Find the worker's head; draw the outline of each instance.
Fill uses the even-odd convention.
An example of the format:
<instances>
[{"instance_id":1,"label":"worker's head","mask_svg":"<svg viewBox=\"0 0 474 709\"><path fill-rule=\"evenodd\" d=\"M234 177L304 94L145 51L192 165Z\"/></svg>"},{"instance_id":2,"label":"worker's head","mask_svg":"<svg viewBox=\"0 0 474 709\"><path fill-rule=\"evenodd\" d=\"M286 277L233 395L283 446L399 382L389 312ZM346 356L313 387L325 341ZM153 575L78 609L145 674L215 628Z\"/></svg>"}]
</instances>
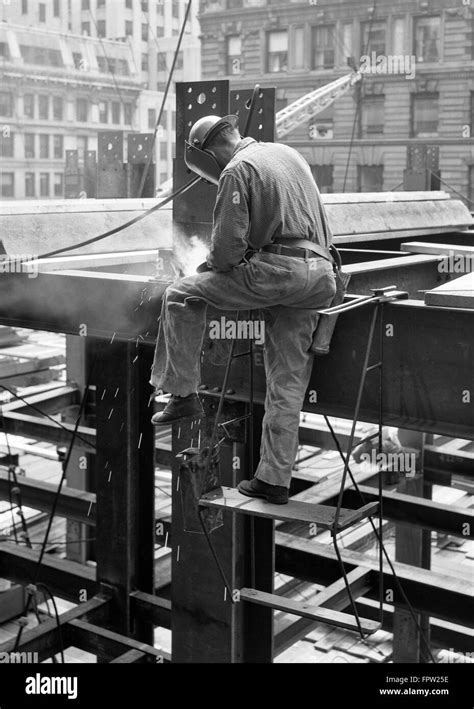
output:
<instances>
[{"instance_id":1,"label":"worker's head","mask_svg":"<svg viewBox=\"0 0 474 709\"><path fill-rule=\"evenodd\" d=\"M206 116L198 120L191 128L188 141L186 141L185 161L188 167L208 181L217 184L222 170L229 162L235 147L241 138L237 127L238 119L237 115L229 115L222 118L215 116Z\"/></svg>"}]
</instances>

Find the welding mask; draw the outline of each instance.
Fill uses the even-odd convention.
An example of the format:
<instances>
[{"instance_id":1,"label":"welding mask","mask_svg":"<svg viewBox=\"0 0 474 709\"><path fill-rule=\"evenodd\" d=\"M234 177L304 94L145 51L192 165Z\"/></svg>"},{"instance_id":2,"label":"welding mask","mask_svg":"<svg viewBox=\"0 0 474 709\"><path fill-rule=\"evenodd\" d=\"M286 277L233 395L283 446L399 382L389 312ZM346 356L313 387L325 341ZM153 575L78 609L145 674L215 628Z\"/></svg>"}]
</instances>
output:
<instances>
[{"instance_id":1,"label":"welding mask","mask_svg":"<svg viewBox=\"0 0 474 709\"><path fill-rule=\"evenodd\" d=\"M192 127L189 134L189 140L185 141L185 152L184 157L187 167L209 183L217 185L222 171L214 156L210 151L206 150L206 146L222 127L228 125L235 128L238 123L238 116L234 115L229 115L222 118L218 116L210 115L199 119Z\"/></svg>"}]
</instances>

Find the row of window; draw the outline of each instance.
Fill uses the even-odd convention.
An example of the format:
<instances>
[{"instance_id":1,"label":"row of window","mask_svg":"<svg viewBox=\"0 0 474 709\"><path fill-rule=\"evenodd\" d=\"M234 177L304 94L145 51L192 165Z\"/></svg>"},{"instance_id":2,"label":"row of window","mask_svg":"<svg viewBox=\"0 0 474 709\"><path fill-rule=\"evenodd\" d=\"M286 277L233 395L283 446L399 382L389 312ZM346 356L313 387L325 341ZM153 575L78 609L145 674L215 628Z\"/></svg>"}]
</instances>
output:
<instances>
[{"instance_id":1,"label":"row of window","mask_svg":"<svg viewBox=\"0 0 474 709\"><path fill-rule=\"evenodd\" d=\"M306 27L297 25L290 30L274 30L266 32L266 72L275 73L308 68L314 70L331 69L336 66L338 49L340 49L340 60L345 62L346 57L354 55L354 25L352 21L343 24L338 36L335 24L312 26L310 34L310 52L309 67L306 52ZM424 17L414 18L413 45L412 50L417 62L439 62L441 58L441 16ZM387 21L368 21L361 23L360 42L360 56L366 55L371 56L373 51L378 56L387 54ZM242 70L242 39L240 35L230 35L226 37L227 74L239 74ZM405 18L394 18L392 25L392 40L390 50L391 54L405 56Z\"/></svg>"},{"instance_id":2,"label":"row of window","mask_svg":"<svg viewBox=\"0 0 474 709\"><path fill-rule=\"evenodd\" d=\"M60 172L51 173L47 172L33 173L35 172L25 172L24 193L26 198L42 197L46 198L53 197L64 197L64 174ZM0 175L0 196L6 198L11 198L15 197L15 173L11 172L2 172Z\"/></svg>"},{"instance_id":3,"label":"row of window","mask_svg":"<svg viewBox=\"0 0 474 709\"><path fill-rule=\"evenodd\" d=\"M57 135L25 133L21 137L23 141L25 159L34 159L38 157L41 159L64 159L64 135ZM5 158L12 158L16 156L15 148L18 137L13 131L8 134L0 134L0 157Z\"/></svg>"},{"instance_id":4,"label":"row of window","mask_svg":"<svg viewBox=\"0 0 474 709\"><path fill-rule=\"evenodd\" d=\"M40 22L46 22L46 3L41 1L38 5L38 18ZM53 0L53 17L60 17L60 0ZM22 14L27 15L29 12L29 0L22 0Z\"/></svg>"},{"instance_id":5,"label":"row of window","mask_svg":"<svg viewBox=\"0 0 474 709\"><path fill-rule=\"evenodd\" d=\"M172 0L172 13L173 17L179 17L179 0ZM165 0L155 0L156 10L158 14L163 14L164 10L164 4ZM144 13L149 11L149 2L145 0L141 0L141 9ZM88 10L90 7L90 0L82 0L82 10ZM133 7L133 0L123 0L125 8L132 9ZM97 7L101 7L106 5L106 0L97 0ZM117 3L117 0L113 1Z\"/></svg>"},{"instance_id":6,"label":"row of window","mask_svg":"<svg viewBox=\"0 0 474 709\"><path fill-rule=\"evenodd\" d=\"M63 68L64 64L62 53L59 49L50 48L33 45L20 45L21 55L25 64L29 64L37 66L47 66ZM96 55L97 64L99 72L106 74L112 74L120 76L130 76L130 65L127 59L109 56L102 53ZM79 70L86 70L89 68L87 58L80 52L73 52L74 67ZM0 42L0 56L7 60L11 59L9 45L5 42Z\"/></svg>"},{"instance_id":7,"label":"row of window","mask_svg":"<svg viewBox=\"0 0 474 709\"><path fill-rule=\"evenodd\" d=\"M32 119L49 120L64 121L64 99L59 96L50 96L46 94L38 94L36 97L33 93L23 94L23 116ZM105 101L99 101L99 123L111 123L117 125L121 124L123 117L123 124L132 125L134 117L134 106L131 102ZM0 117L10 118L16 115L14 93L7 91L0 91ZM75 101L75 122L86 123L91 120L91 104L88 98L78 97Z\"/></svg>"}]
</instances>

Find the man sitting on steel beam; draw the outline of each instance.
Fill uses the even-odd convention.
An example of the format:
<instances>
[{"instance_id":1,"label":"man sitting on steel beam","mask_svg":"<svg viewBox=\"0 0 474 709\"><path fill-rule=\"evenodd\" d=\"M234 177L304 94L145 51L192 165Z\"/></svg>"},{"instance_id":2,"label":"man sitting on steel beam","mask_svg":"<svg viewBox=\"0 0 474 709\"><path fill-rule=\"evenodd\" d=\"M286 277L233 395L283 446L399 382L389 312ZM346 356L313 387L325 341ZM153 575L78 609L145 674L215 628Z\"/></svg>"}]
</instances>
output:
<instances>
[{"instance_id":1,"label":"man sitting on steel beam","mask_svg":"<svg viewBox=\"0 0 474 709\"><path fill-rule=\"evenodd\" d=\"M207 304L221 310L264 309L265 321L264 361L266 376L266 396L259 464L254 479L239 483L239 491L247 496L263 498L280 505L287 502L292 470L297 451L300 415L312 368L314 356L310 349L319 317L316 310L330 305L336 290L330 247L332 238L320 194L307 163L297 151L284 144L258 142L251 138L241 138L237 126L238 116L206 116L191 127L186 153L187 166L208 181L218 184L210 247L204 271L179 280L168 287L164 295L158 336L150 383L159 391L171 393L171 398L163 412L155 414L152 420L155 425L166 425L185 417L202 417L203 411L197 393L200 377L200 357L206 325Z\"/></svg>"}]
</instances>

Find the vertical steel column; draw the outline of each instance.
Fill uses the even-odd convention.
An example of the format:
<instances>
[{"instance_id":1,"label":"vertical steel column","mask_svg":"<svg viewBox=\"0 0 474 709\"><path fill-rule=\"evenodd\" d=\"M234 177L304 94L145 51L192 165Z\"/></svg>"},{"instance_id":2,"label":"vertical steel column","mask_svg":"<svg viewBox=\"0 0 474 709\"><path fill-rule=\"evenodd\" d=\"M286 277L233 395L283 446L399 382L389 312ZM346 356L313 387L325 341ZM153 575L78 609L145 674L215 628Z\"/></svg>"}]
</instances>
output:
<instances>
[{"instance_id":1,"label":"vertical steel column","mask_svg":"<svg viewBox=\"0 0 474 709\"><path fill-rule=\"evenodd\" d=\"M236 663L272 661L272 610L239 602L238 590L251 582L251 554L249 521L242 516L224 512L224 526L212 532L210 537L233 594L234 602L230 599L204 534L184 531L183 509L180 491L179 462L175 457L178 452L197 443L197 424L185 423L173 425L173 493L172 535L173 541L172 579L172 657L174 662ZM261 590L271 591L273 582L273 521L263 520L255 529L256 547L257 584ZM248 454L245 443L241 442L221 447L221 485L235 487L238 481L244 477ZM223 421L246 415L247 405L224 403ZM218 400L207 399L204 404L209 417L200 438L210 434ZM259 440L258 429L255 438Z\"/></svg>"},{"instance_id":2,"label":"vertical steel column","mask_svg":"<svg viewBox=\"0 0 474 709\"><path fill-rule=\"evenodd\" d=\"M98 341L97 346L97 358L95 363L97 440L96 467L97 522L97 543L96 552L98 581L114 591L113 629L124 634L131 634L148 643L153 643L153 628L151 622L139 625L132 621L129 594L136 588L153 594L154 578L154 438L148 405L150 390L148 382L153 352L151 347L128 342L110 342Z\"/></svg>"}]
</instances>

